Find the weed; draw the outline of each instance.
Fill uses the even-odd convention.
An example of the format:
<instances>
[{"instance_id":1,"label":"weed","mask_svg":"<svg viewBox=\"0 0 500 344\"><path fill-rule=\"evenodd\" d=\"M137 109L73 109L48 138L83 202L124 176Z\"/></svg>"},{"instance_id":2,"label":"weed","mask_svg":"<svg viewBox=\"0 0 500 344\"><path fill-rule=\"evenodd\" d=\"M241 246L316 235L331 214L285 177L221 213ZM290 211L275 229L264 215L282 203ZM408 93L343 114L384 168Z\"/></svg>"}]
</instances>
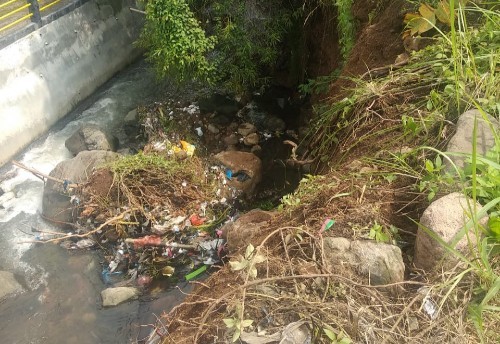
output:
<instances>
[{"instance_id":1,"label":"weed","mask_svg":"<svg viewBox=\"0 0 500 344\"><path fill-rule=\"evenodd\" d=\"M350 344L353 342L352 341L346 333L342 331L335 333L333 329L329 326L323 328L323 331L330 341L331 344Z\"/></svg>"},{"instance_id":2,"label":"weed","mask_svg":"<svg viewBox=\"0 0 500 344\"><path fill-rule=\"evenodd\" d=\"M241 307L235 307L237 308L235 313L236 315L232 318L227 318L223 319L223 321L227 328L233 333L232 338L232 342L235 342L240 338L242 330L252 325L253 321L254 320L248 319L241 319L237 316L241 314L241 313L239 309L237 309Z\"/></svg>"},{"instance_id":3,"label":"weed","mask_svg":"<svg viewBox=\"0 0 500 344\"><path fill-rule=\"evenodd\" d=\"M338 19L339 41L341 48L341 54L346 61L354 45L355 39L355 31L354 18L352 14L352 0L335 0L335 5L338 10Z\"/></svg>"},{"instance_id":4,"label":"weed","mask_svg":"<svg viewBox=\"0 0 500 344\"><path fill-rule=\"evenodd\" d=\"M248 275L252 278L257 278L257 270L255 265L266 261L266 257L256 251L253 245L249 244L246 249L244 256L239 256L239 260L230 261L229 263L233 271L243 271L247 270Z\"/></svg>"}]
</instances>

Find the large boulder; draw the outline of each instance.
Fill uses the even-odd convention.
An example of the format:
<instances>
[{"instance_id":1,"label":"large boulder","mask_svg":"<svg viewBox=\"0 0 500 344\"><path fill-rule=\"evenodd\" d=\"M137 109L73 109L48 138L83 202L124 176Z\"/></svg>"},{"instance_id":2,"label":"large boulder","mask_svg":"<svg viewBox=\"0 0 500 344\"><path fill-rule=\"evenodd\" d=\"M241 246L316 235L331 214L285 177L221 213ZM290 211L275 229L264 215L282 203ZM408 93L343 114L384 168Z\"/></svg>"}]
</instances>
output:
<instances>
[{"instance_id":1,"label":"large boulder","mask_svg":"<svg viewBox=\"0 0 500 344\"><path fill-rule=\"evenodd\" d=\"M415 266L425 270L429 270L437 266L440 262L446 267L457 262L457 258L447 253L446 249L425 230L423 228L427 229L446 243L451 244L456 236L470 219L471 209L474 207L473 200L465 196L461 193L456 192L445 196L431 203L421 216L420 223L421 227L418 230L415 244L414 261ZM477 243L477 239L472 228L467 234L463 236L453 247L465 255L470 247L476 247ZM488 219L486 215L478 220L481 225L486 226ZM481 205L476 204L476 211L482 209Z\"/></svg>"},{"instance_id":2,"label":"large boulder","mask_svg":"<svg viewBox=\"0 0 500 344\"><path fill-rule=\"evenodd\" d=\"M115 160L121 156L116 153L108 151L83 151L73 158L59 163L50 173L49 175L59 180L67 181L63 183L51 180L47 181L44 188L42 204L42 212L45 217L63 223L72 222L77 216L76 211L78 203L78 198L73 197L72 203L71 193L69 189L69 184L79 184L87 181L95 168L103 164Z\"/></svg>"},{"instance_id":3,"label":"large boulder","mask_svg":"<svg viewBox=\"0 0 500 344\"><path fill-rule=\"evenodd\" d=\"M228 169L229 169L232 176L227 181L227 185L237 190L241 191L244 195L251 196L255 190L257 184L261 181L262 175L262 162L255 154L247 152L235 151L225 151L215 155L215 159Z\"/></svg>"},{"instance_id":4,"label":"large boulder","mask_svg":"<svg viewBox=\"0 0 500 344\"><path fill-rule=\"evenodd\" d=\"M89 124L81 127L70 137L65 142L66 147L75 157L79 152L86 151L98 150L111 151L116 151L118 147L118 140L117 138L102 131L98 126Z\"/></svg>"},{"instance_id":5,"label":"large boulder","mask_svg":"<svg viewBox=\"0 0 500 344\"><path fill-rule=\"evenodd\" d=\"M254 209L249 212L242 215L235 221L226 223L221 229L223 238L227 240L227 246L229 251L233 254L241 250L243 250L251 243L254 245L259 244L254 242L255 238L259 236L262 227L269 223L273 219L274 215L272 212L269 212L258 209Z\"/></svg>"},{"instance_id":6,"label":"large boulder","mask_svg":"<svg viewBox=\"0 0 500 344\"><path fill-rule=\"evenodd\" d=\"M18 283L13 274L13 273L6 271L0 271L0 299L7 295L23 291L23 290L22 286Z\"/></svg>"},{"instance_id":7,"label":"large boulder","mask_svg":"<svg viewBox=\"0 0 500 344\"><path fill-rule=\"evenodd\" d=\"M447 147L448 152L472 154L473 142L473 133L474 123L477 118L476 136L477 150L478 154L484 155L489 150L495 146L495 138L490 126L487 121L485 121L478 109L473 109L462 114L457 122L456 133L450 140ZM466 159L464 156L450 155L451 160L460 168L464 167L464 163ZM500 125L499 121L491 116L487 116L490 123L497 131L500 129Z\"/></svg>"},{"instance_id":8,"label":"large boulder","mask_svg":"<svg viewBox=\"0 0 500 344\"><path fill-rule=\"evenodd\" d=\"M327 268L333 272L340 266L343 268L351 268L355 273L368 278L371 285L382 285L404 281L404 273L405 269L400 248L394 245L366 240L359 240L351 241L345 238L339 237L328 237L324 239L324 251Z\"/></svg>"}]
</instances>

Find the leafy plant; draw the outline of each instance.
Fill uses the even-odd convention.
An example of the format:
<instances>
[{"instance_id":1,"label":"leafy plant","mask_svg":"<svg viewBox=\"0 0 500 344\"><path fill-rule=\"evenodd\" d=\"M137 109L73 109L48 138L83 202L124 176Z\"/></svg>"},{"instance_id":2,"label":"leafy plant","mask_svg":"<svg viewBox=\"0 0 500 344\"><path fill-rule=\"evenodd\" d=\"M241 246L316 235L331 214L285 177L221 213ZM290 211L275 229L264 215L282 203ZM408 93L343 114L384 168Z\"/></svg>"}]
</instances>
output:
<instances>
[{"instance_id":1,"label":"leafy plant","mask_svg":"<svg viewBox=\"0 0 500 344\"><path fill-rule=\"evenodd\" d=\"M180 81L196 78L208 82L213 81L214 73L214 67L207 58L207 54L215 47L216 38L207 36L200 23L195 17L186 0L153 0L146 3L146 22L139 43L143 47L147 49L147 58L154 63L160 77L170 76Z\"/></svg>"},{"instance_id":2,"label":"leafy plant","mask_svg":"<svg viewBox=\"0 0 500 344\"><path fill-rule=\"evenodd\" d=\"M404 23L407 24L407 30L403 33L403 37L419 35L428 31L435 27L438 21L449 26L451 18L450 12L451 10L449 1L441 0L437 4L436 9L427 3L422 3L419 8L418 13L407 13L404 18ZM463 5L467 4L467 0L462 0L459 2Z\"/></svg>"},{"instance_id":3,"label":"leafy plant","mask_svg":"<svg viewBox=\"0 0 500 344\"><path fill-rule=\"evenodd\" d=\"M249 244L246 249L244 256L239 256L237 260L229 262L231 269L235 271L247 270L248 275L252 278L257 278L257 270L255 265L266 261L266 257L263 255L257 252L252 244Z\"/></svg>"},{"instance_id":4,"label":"leafy plant","mask_svg":"<svg viewBox=\"0 0 500 344\"><path fill-rule=\"evenodd\" d=\"M341 331L337 334L335 333L331 327L324 327L323 330L324 333L328 338L331 342L331 344L350 344L353 342L345 332Z\"/></svg>"},{"instance_id":5,"label":"leafy plant","mask_svg":"<svg viewBox=\"0 0 500 344\"><path fill-rule=\"evenodd\" d=\"M243 329L251 326L253 322L253 320L249 319L240 319L237 315L241 314L239 308L241 307L237 307L236 316L232 318L227 318L223 319L223 321L227 328L231 331L233 331L232 338L232 342L236 342L240 337Z\"/></svg>"},{"instance_id":6,"label":"leafy plant","mask_svg":"<svg viewBox=\"0 0 500 344\"><path fill-rule=\"evenodd\" d=\"M328 91L331 84L333 80L337 78L339 74L339 70L337 69L329 75L325 76L320 76L314 79L310 79L305 83L298 85L298 89L301 93L306 95L309 94L320 94L325 93Z\"/></svg>"},{"instance_id":7,"label":"leafy plant","mask_svg":"<svg viewBox=\"0 0 500 344\"><path fill-rule=\"evenodd\" d=\"M335 0L335 5L338 10L338 20L339 41L341 49L341 53L344 60L347 60L348 56L354 45L355 41L355 23L354 18L352 14L352 0Z\"/></svg>"},{"instance_id":8,"label":"leafy plant","mask_svg":"<svg viewBox=\"0 0 500 344\"><path fill-rule=\"evenodd\" d=\"M405 115L402 116L402 121L404 133L405 137L407 135L417 136L419 133L421 129L420 128L415 121L413 117Z\"/></svg>"},{"instance_id":9,"label":"leafy plant","mask_svg":"<svg viewBox=\"0 0 500 344\"><path fill-rule=\"evenodd\" d=\"M155 64L161 77L170 76L179 81L194 79L211 84L216 84L232 91L240 91L266 83L265 72L272 70L278 60L281 42L294 21L301 12L301 7L282 1L254 1L250 2L234 0L151 0L146 5L146 22L139 44L147 49L147 58Z\"/></svg>"},{"instance_id":10,"label":"leafy plant","mask_svg":"<svg viewBox=\"0 0 500 344\"><path fill-rule=\"evenodd\" d=\"M494 199L500 197L500 142L498 142L490 151L488 151L485 157L477 156L475 163L475 177L476 183L475 188L476 196L483 205ZM466 180L472 180L473 173L472 168L472 158L469 156L464 172ZM497 207L492 215L496 216L500 215L500 207ZM472 186L468 186L467 190L470 194Z\"/></svg>"},{"instance_id":11,"label":"leafy plant","mask_svg":"<svg viewBox=\"0 0 500 344\"><path fill-rule=\"evenodd\" d=\"M425 159L425 173L424 177L420 180L418 188L420 192L428 192L428 200L430 201L434 199L441 186L453 184L453 178L451 174L447 172L443 163L440 155L437 155L433 161L429 159Z\"/></svg>"},{"instance_id":12,"label":"leafy plant","mask_svg":"<svg viewBox=\"0 0 500 344\"><path fill-rule=\"evenodd\" d=\"M384 233L383 227L375 221L375 222L370 229L369 236L371 239L375 239L378 242L385 242L389 241L389 239L388 235Z\"/></svg>"}]
</instances>

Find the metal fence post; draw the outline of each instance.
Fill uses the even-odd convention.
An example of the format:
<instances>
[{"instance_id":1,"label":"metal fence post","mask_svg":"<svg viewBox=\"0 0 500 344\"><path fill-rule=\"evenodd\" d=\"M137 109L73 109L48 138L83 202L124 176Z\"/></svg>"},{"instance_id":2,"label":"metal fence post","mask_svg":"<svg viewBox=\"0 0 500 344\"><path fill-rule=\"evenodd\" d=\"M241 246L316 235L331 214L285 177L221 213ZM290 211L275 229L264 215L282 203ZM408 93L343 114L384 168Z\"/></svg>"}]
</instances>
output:
<instances>
[{"instance_id":1,"label":"metal fence post","mask_svg":"<svg viewBox=\"0 0 500 344\"><path fill-rule=\"evenodd\" d=\"M31 18L32 22L36 24L38 27L39 29L42 25L41 14L40 15L39 5L37 0L27 0L27 1L31 6L29 7L30 11L30 13L34 13L33 14Z\"/></svg>"}]
</instances>

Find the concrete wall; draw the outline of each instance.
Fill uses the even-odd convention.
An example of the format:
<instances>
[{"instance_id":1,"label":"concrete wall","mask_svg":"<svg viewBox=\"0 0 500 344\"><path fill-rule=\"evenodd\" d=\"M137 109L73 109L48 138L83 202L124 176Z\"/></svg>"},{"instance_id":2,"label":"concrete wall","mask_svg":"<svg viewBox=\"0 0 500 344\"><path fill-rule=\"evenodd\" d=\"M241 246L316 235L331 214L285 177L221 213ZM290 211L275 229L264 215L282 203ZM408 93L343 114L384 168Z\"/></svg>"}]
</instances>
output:
<instances>
[{"instance_id":1,"label":"concrete wall","mask_svg":"<svg viewBox=\"0 0 500 344\"><path fill-rule=\"evenodd\" d=\"M142 16L129 11L128 6L135 6L131 0L91 0L72 12L50 23L0 51L0 166L6 163L17 153L38 137L43 134L57 121L66 115L79 102L85 98L117 72L139 56L140 51L133 46L142 26Z\"/></svg>"}]
</instances>

